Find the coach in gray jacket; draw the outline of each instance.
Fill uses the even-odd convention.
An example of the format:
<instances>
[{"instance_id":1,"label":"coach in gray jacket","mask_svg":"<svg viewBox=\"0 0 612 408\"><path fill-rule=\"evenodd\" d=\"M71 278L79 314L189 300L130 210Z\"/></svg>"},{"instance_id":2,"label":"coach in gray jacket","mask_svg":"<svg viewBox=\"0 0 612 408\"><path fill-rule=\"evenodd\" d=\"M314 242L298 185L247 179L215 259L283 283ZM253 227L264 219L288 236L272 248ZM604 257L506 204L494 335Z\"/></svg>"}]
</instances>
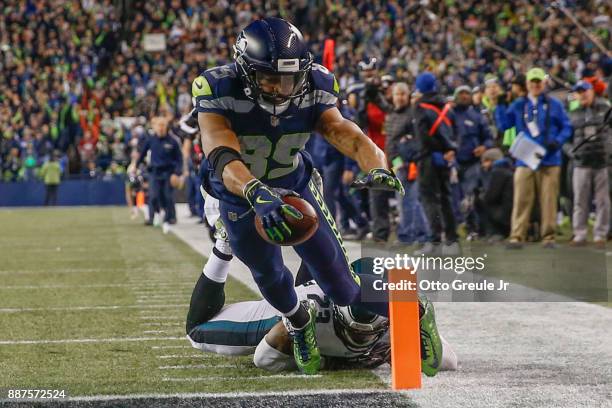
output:
<instances>
[{"instance_id":1,"label":"coach in gray jacket","mask_svg":"<svg viewBox=\"0 0 612 408\"><path fill-rule=\"evenodd\" d=\"M573 220L573 238L570 245L575 246L582 246L586 244L587 232L587 221L592 201L591 190L594 190L596 213L595 227L593 233L595 245L600 248L604 248L609 228L610 204L606 146L612 136L609 127L602 127L604 117L610 105L607 100L595 96L592 85L585 81L579 81L572 90L577 94L581 106L569 114L574 130L573 143L565 150L574 161L573 182L574 197Z\"/></svg>"}]
</instances>

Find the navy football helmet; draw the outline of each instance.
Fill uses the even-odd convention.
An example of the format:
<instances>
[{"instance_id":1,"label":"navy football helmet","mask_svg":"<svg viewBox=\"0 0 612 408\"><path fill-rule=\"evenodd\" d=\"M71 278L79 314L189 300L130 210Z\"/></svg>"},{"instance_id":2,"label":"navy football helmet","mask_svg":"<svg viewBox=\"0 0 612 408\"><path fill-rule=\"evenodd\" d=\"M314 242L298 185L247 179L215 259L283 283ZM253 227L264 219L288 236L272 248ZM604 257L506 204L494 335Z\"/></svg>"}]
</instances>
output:
<instances>
[{"instance_id":1,"label":"navy football helmet","mask_svg":"<svg viewBox=\"0 0 612 408\"><path fill-rule=\"evenodd\" d=\"M308 92L313 58L309 51L301 33L295 26L280 18L265 18L251 23L240 33L233 48L233 57L244 85L244 91L247 96L255 101L264 109L273 114L279 114L286 110L291 100L302 97Z\"/></svg>"}]
</instances>

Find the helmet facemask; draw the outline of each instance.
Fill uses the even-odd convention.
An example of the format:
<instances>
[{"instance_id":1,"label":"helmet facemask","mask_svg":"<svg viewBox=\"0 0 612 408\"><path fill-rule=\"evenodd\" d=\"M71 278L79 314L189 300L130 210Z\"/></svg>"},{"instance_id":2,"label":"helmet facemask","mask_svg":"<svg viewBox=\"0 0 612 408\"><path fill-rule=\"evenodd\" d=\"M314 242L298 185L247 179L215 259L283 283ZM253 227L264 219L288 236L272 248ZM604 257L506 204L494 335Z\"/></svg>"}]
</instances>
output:
<instances>
[{"instance_id":1,"label":"helmet facemask","mask_svg":"<svg viewBox=\"0 0 612 408\"><path fill-rule=\"evenodd\" d=\"M312 65L312 56L309 52L307 59L279 59L275 61L274 66L248 58L246 51L248 40L241 34L233 48L234 52L233 56L244 85L245 95L256 102L262 109L274 115L279 115L286 111L291 101L299 98L298 107L302 99L309 90L309 75Z\"/></svg>"},{"instance_id":2,"label":"helmet facemask","mask_svg":"<svg viewBox=\"0 0 612 408\"><path fill-rule=\"evenodd\" d=\"M382 337L388 328L388 319L378 315L364 311L354 306L340 306L334 305L334 315L333 319L335 332L349 350L356 352L366 352Z\"/></svg>"},{"instance_id":3,"label":"helmet facemask","mask_svg":"<svg viewBox=\"0 0 612 408\"><path fill-rule=\"evenodd\" d=\"M285 102L294 98L301 94L306 78L305 72L287 73L269 73L261 71L255 71L255 82L259 91L259 95L267 102L277 105L281 105Z\"/></svg>"}]
</instances>

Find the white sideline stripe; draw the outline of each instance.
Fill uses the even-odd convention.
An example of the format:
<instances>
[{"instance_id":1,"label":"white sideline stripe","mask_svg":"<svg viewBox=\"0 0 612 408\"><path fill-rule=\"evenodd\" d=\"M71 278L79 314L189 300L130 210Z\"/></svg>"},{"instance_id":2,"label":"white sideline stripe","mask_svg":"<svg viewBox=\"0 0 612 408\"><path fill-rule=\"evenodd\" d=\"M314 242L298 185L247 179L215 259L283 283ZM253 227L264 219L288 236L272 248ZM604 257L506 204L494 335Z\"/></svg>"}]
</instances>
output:
<instances>
[{"instance_id":1,"label":"white sideline stripe","mask_svg":"<svg viewBox=\"0 0 612 408\"><path fill-rule=\"evenodd\" d=\"M142 290L147 290L160 289L166 286L183 286L186 288L195 286L193 282L187 283L168 282L166 283L159 283L148 285L141 283L137 283L94 284L72 285L63 285L59 284L51 285L14 285L0 286L0 290L30 289L61 289L90 288L96 288L129 287Z\"/></svg>"},{"instance_id":2,"label":"white sideline stripe","mask_svg":"<svg viewBox=\"0 0 612 408\"><path fill-rule=\"evenodd\" d=\"M188 295L191 293L187 291L181 292L140 292L132 291L132 293L138 297L154 297L175 296L183 296Z\"/></svg>"},{"instance_id":3,"label":"white sideline stripe","mask_svg":"<svg viewBox=\"0 0 612 408\"><path fill-rule=\"evenodd\" d=\"M77 311L100 310L138 309L145 308L180 308L190 306L187 304L141 304L137 305L118 305L96 306L85 306L63 307L32 308L0 308L0 313L18 313L23 312L46 311Z\"/></svg>"},{"instance_id":4,"label":"white sideline stripe","mask_svg":"<svg viewBox=\"0 0 612 408\"><path fill-rule=\"evenodd\" d=\"M185 340L185 337L131 337L129 338L103 338L81 339L72 339L50 340L0 340L0 345L21 345L44 344L56 344L79 343L102 343L125 342L153 341L166 340Z\"/></svg>"},{"instance_id":5,"label":"white sideline stripe","mask_svg":"<svg viewBox=\"0 0 612 408\"><path fill-rule=\"evenodd\" d=\"M157 358L162 359L184 358L206 358L213 357L214 355L210 353L201 353L201 354L181 355L176 354L172 355L163 355L157 356Z\"/></svg>"},{"instance_id":6,"label":"white sideline stripe","mask_svg":"<svg viewBox=\"0 0 612 408\"><path fill-rule=\"evenodd\" d=\"M185 381L194 382L194 381L219 380L229 380L233 381L252 380L262 380L284 378L289 378L312 379L320 378L323 376L319 374L314 375L294 374L279 374L281 375L258 376L246 376L242 377L232 376L221 376L199 377L170 378L166 377L161 379L163 381L180 382ZM286 393L281 393L284 395Z\"/></svg>"},{"instance_id":7,"label":"white sideline stripe","mask_svg":"<svg viewBox=\"0 0 612 408\"><path fill-rule=\"evenodd\" d=\"M173 330L147 330L142 332L144 333L142 334L162 334L175 333L175 331Z\"/></svg>"},{"instance_id":8,"label":"white sideline stripe","mask_svg":"<svg viewBox=\"0 0 612 408\"><path fill-rule=\"evenodd\" d=\"M163 394L159 393L145 394L121 395L104 395L92 396L70 397L61 401L102 401L123 400L146 399L194 398L241 398L256 397L281 396L327 395L350 394L385 393L406 393L403 391L394 391L386 389L330 389L328 390L303 390L281 391L253 392L221 393L185 393ZM287 377L291 376L290 373L282 376ZM204 377L208 379L213 377ZM0 399L0 401L9 401ZM316 377L314 376L305 376L308 377Z\"/></svg>"},{"instance_id":9,"label":"white sideline stripe","mask_svg":"<svg viewBox=\"0 0 612 408\"><path fill-rule=\"evenodd\" d=\"M194 347L187 345L166 345L162 346L152 346L151 349L191 349Z\"/></svg>"},{"instance_id":10,"label":"white sideline stripe","mask_svg":"<svg viewBox=\"0 0 612 408\"><path fill-rule=\"evenodd\" d=\"M184 326L184 323L176 322L169 322L165 323L155 322L141 322L142 325L157 326L162 326L166 327L175 326Z\"/></svg>"},{"instance_id":11,"label":"white sideline stripe","mask_svg":"<svg viewBox=\"0 0 612 408\"><path fill-rule=\"evenodd\" d=\"M185 294L183 293L174 293L172 294L150 294L136 295L138 299L155 299L174 298L184 298Z\"/></svg>"},{"instance_id":12,"label":"white sideline stripe","mask_svg":"<svg viewBox=\"0 0 612 408\"><path fill-rule=\"evenodd\" d=\"M185 318L185 316L139 316L138 319L145 320L181 320Z\"/></svg>"},{"instance_id":13,"label":"white sideline stripe","mask_svg":"<svg viewBox=\"0 0 612 408\"><path fill-rule=\"evenodd\" d=\"M188 369L211 368L237 368L236 365L226 364L213 365L201 364L197 364L193 365L186 365L164 366L160 366L157 368L161 370L182 369Z\"/></svg>"},{"instance_id":14,"label":"white sideline stripe","mask_svg":"<svg viewBox=\"0 0 612 408\"><path fill-rule=\"evenodd\" d=\"M151 298L146 298L136 299L136 303L153 304L158 304L154 302L159 302L178 301L185 300L185 297L174 296L172 297L167 299Z\"/></svg>"}]
</instances>

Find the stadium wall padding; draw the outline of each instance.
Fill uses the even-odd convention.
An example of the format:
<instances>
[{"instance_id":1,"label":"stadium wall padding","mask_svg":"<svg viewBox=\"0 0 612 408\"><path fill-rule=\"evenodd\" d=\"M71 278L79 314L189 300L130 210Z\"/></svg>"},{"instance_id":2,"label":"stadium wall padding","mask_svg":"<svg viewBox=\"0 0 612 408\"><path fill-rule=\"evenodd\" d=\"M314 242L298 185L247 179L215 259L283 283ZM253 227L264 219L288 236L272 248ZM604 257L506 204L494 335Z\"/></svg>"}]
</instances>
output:
<instances>
[{"instance_id":1,"label":"stadium wall padding","mask_svg":"<svg viewBox=\"0 0 612 408\"><path fill-rule=\"evenodd\" d=\"M70 180L62 181L59 187L57 205L70 206L105 205L125 205L125 185L123 179L114 179L110 180ZM0 206L43 206L45 197L45 185L41 182L16 182L14 183L0 183Z\"/></svg>"}]
</instances>

